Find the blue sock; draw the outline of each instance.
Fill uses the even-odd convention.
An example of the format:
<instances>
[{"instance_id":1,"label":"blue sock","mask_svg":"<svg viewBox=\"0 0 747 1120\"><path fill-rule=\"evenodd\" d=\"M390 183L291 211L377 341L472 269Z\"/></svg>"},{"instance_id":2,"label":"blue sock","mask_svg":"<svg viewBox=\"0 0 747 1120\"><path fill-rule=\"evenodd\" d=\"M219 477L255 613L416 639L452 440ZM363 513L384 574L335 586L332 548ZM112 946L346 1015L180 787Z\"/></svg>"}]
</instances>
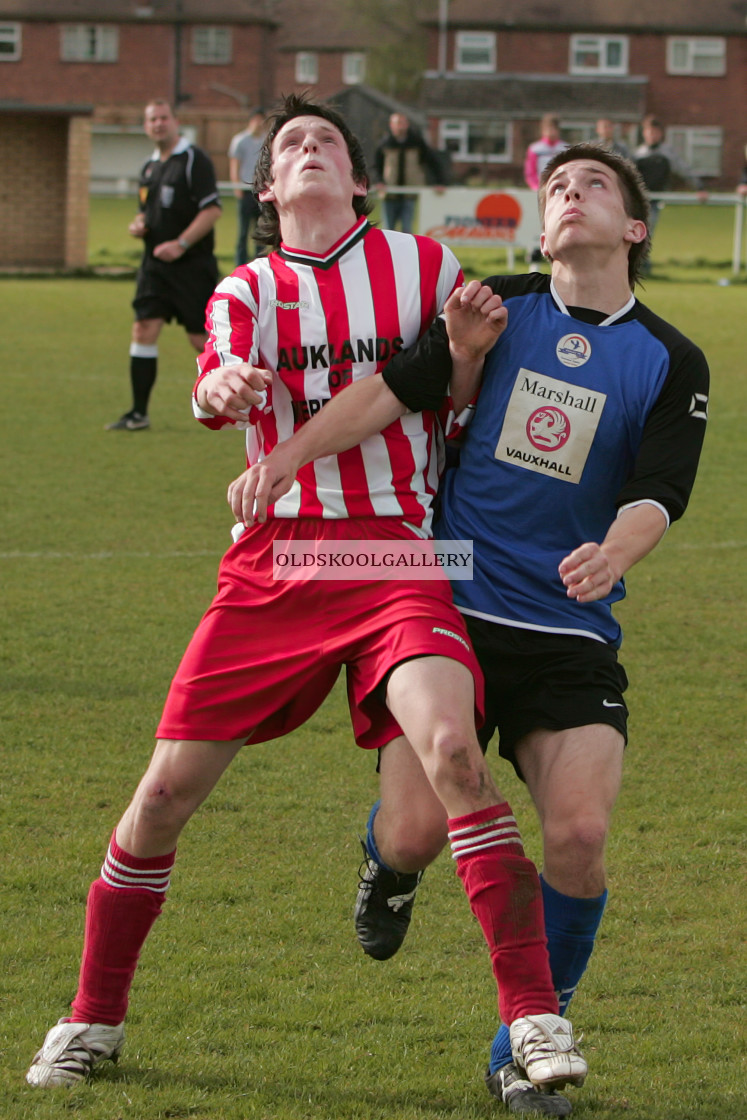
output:
<instances>
[{"instance_id":1,"label":"blue sock","mask_svg":"<svg viewBox=\"0 0 747 1120\"><path fill-rule=\"evenodd\" d=\"M374 836L374 819L380 807L381 802L377 799L372 808L367 823L365 844L370 858L381 867L386 870L393 871L382 859L378 850Z\"/></svg>"},{"instance_id":2,"label":"blue sock","mask_svg":"<svg viewBox=\"0 0 747 1120\"><path fill-rule=\"evenodd\" d=\"M551 971L560 1006L560 1014L564 1015L590 958L607 899L606 889L598 898L585 899L567 896L555 890L540 875ZM508 1026L501 1024L492 1044L490 1056L490 1073L494 1072L512 1060Z\"/></svg>"}]
</instances>

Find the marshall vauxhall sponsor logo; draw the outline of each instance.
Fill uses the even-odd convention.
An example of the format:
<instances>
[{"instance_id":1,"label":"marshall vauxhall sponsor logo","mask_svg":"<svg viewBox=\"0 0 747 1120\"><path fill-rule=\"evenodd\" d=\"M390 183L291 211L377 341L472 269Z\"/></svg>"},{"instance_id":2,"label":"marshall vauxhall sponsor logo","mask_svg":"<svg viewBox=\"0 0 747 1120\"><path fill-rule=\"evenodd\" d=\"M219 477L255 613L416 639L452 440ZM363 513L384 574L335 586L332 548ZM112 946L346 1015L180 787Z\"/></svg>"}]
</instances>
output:
<instances>
[{"instance_id":1,"label":"marshall vauxhall sponsor logo","mask_svg":"<svg viewBox=\"0 0 747 1120\"><path fill-rule=\"evenodd\" d=\"M556 354L561 363L568 367L578 367L586 363L591 355L591 344L584 336L577 334L568 334L559 341L556 348Z\"/></svg>"},{"instance_id":2,"label":"marshall vauxhall sponsor logo","mask_svg":"<svg viewBox=\"0 0 747 1120\"><path fill-rule=\"evenodd\" d=\"M573 483L580 482L588 454L594 439L606 400L605 394L522 368L518 373L507 407L495 453L496 459Z\"/></svg>"},{"instance_id":3,"label":"marshall vauxhall sponsor logo","mask_svg":"<svg viewBox=\"0 0 747 1120\"><path fill-rule=\"evenodd\" d=\"M562 390L543 383L544 379L524 375L519 384L520 391L539 397L556 405L561 405L592 413L596 410L600 395L596 393L585 395L577 389L560 382L553 382L553 385L563 385Z\"/></svg>"},{"instance_id":4,"label":"marshall vauxhall sponsor logo","mask_svg":"<svg viewBox=\"0 0 747 1120\"><path fill-rule=\"evenodd\" d=\"M532 413L527 422L527 436L531 444L538 449L549 451L553 451L563 446L569 439L571 432L570 422L566 414L560 409L551 407L543 407Z\"/></svg>"}]
</instances>

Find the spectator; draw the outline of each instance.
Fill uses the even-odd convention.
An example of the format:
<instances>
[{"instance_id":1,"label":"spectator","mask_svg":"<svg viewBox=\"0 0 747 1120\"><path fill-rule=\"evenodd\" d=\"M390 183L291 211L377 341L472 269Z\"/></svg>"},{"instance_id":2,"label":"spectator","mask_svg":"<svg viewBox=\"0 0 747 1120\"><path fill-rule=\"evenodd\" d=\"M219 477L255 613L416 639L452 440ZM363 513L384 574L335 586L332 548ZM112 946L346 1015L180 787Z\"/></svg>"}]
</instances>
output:
<instances>
[{"instance_id":1,"label":"spectator","mask_svg":"<svg viewBox=\"0 0 747 1120\"><path fill-rule=\"evenodd\" d=\"M615 127L613 123L609 118L604 117L597 120L595 130L598 141L605 148L619 155L623 158L630 158L630 152L627 145L616 139L615 134Z\"/></svg>"},{"instance_id":2,"label":"spectator","mask_svg":"<svg viewBox=\"0 0 747 1120\"><path fill-rule=\"evenodd\" d=\"M389 120L389 132L376 150L375 161L376 190L383 203L383 224L385 228L396 229L398 225L402 232L411 233L418 194L388 193L387 187L419 187L429 183L442 190L444 176L438 155L426 142L421 133L413 127L407 116L401 113L393 113Z\"/></svg>"},{"instance_id":3,"label":"spectator","mask_svg":"<svg viewBox=\"0 0 747 1120\"><path fill-rule=\"evenodd\" d=\"M257 108L251 112L246 128L233 136L228 150L229 162L229 176L238 204L238 232L235 256L235 263L237 267L246 263L249 259L248 248L249 229L256 225L259 214L259 205L251 188L257 159L264 139L264 110ZM260 254L260 246L256 244L255 256Z\"/></svg>"},{"instance_id":4,"label":"spectator","mask_svg":"<svg viewBox=\"0 0 747 1120\"><path fill-rule=\"evenodd\" d=\"M527 186L535 192L539 189L541 175L545 167L555 155L567 147L567 143L561 139L559 119L557 115L549 113L543 116L540 123L540 138L529 145L526 151L524 163L524 175ZM540 265L543 259L539 246L536 245L530 255L529 272L541 272Z\"/></svg>"},{"instance_id":5,"label":"spectator","mask_svg":"<svg viewBox=\"0 0 747 1120\"><path fill-rule=\"evenodd\" d=\"M699 202L706 202L708 195L699 177L682 159L672 146L664 142L664 132L662 124L656 116L650 114L643 118L642 127L643 143L636 148L633 157L646 187L650 194L654 194L671 190L673 180L678 179L690 186L697 192ZM652 239L659 218L660 204L657 199L650 198L649 238ZM650 272L650 259L644 267L644 273Z\"/></svg>"},{"instance_id":6,"label":"spectator","mask_svg":"<svg viewBox=\"0 0 747 1120\"><path fill-rule=\"evenodd\" d=\"M143 239L144 253L137 277L130 351L130 375L133 397L132 408L106 429L136 431L149 428L148 403L157 375L158 339L164 323L176 319L184 328L192 345L200 353L206 340L205 308L218 280L218 267L214 252L214 225L222 213L213 165L206 154L180 135L178 121L169 103L156 98L144 108L144 131L157 147L141 171L139 192L140 211L129 227L130 235Z\"/></svg>"}]
</instances>

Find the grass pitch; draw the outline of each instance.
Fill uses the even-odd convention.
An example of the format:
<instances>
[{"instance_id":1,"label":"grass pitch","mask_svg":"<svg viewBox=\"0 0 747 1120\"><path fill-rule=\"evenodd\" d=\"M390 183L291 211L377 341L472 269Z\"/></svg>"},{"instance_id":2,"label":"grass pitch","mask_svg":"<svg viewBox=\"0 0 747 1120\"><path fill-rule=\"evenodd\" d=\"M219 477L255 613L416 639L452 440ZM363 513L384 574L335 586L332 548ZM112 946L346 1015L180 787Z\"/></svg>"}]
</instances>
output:
<instances>
[{"instance_id":1,"label":"grass pitch","mask_svg":"<svg viewBox=\"0 0 747 1120\"><path fill-rule=\"evenodd\" d=\"M427 872L404 951L384 965L368 960L356 945L351 919L361 832L376 786L372 758L354 748L340 686L306 727L284 741L245 750L184 834L169 901L143 953L132 996L127 1045L119 1066L106 1065L90 1086L47 1092L27 1088L22 1075L47 1028L65 1012L76 987L85 897L109 835L150 755L152 735L172 672L211 593L232 520L224 498L226 484L242 466L242 436L204 431L192 420L189 403L194 358L180 330L165 329L149 433L107 433L103 427L128 407L127 367L131 282L96 280L5 280L0 282L6 321L5 407L2 414L0 709L4 780L0 788L0 894L4 927L0 945L0 1120L161 1120L484 1120L500 1111L481 1081L495 1024L495 997L486 952L446 854ZM738 777L745 747L744 668L745 505L740 496L747 467L743 287L693 281L687 264L648 284L641 298L704 346L713 371L711 423L691 509L652 555L628 576L629 598L621 607L632 714L626 778L609 848L610 902L595 955L573 1009L592 1068L585 1089L572 1093L577 1120L738 1120L746 1111L739 1042L746 973L738 930L744 921L744 799ZM518 815L530 854L539 854L537 827L525 792L494 754L492 764Z\"/></svg>"}]
</instances>

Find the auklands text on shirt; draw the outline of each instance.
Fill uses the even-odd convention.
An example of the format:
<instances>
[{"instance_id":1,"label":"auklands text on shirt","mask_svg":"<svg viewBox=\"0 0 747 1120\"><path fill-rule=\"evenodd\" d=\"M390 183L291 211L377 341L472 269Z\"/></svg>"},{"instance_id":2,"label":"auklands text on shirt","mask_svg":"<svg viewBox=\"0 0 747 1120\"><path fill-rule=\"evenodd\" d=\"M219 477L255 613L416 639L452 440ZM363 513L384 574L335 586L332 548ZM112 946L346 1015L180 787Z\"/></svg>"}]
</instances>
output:
<instances>
[{"instance_id":1,"label":"auklands text on shirt","mask_svg":"<svg viewBox=\"0 0 747 1120\"><path fill-rule=\"evenodd\" d=\"M286 370L311 371L321 368L331 368L353 362L386 362L403 349L403 337L398 336L393 339L380 337L363 339L345 339L338 350L335 344L327 343L279 348L276 367L278 371Z\"/></svg>"}]
</instances>

